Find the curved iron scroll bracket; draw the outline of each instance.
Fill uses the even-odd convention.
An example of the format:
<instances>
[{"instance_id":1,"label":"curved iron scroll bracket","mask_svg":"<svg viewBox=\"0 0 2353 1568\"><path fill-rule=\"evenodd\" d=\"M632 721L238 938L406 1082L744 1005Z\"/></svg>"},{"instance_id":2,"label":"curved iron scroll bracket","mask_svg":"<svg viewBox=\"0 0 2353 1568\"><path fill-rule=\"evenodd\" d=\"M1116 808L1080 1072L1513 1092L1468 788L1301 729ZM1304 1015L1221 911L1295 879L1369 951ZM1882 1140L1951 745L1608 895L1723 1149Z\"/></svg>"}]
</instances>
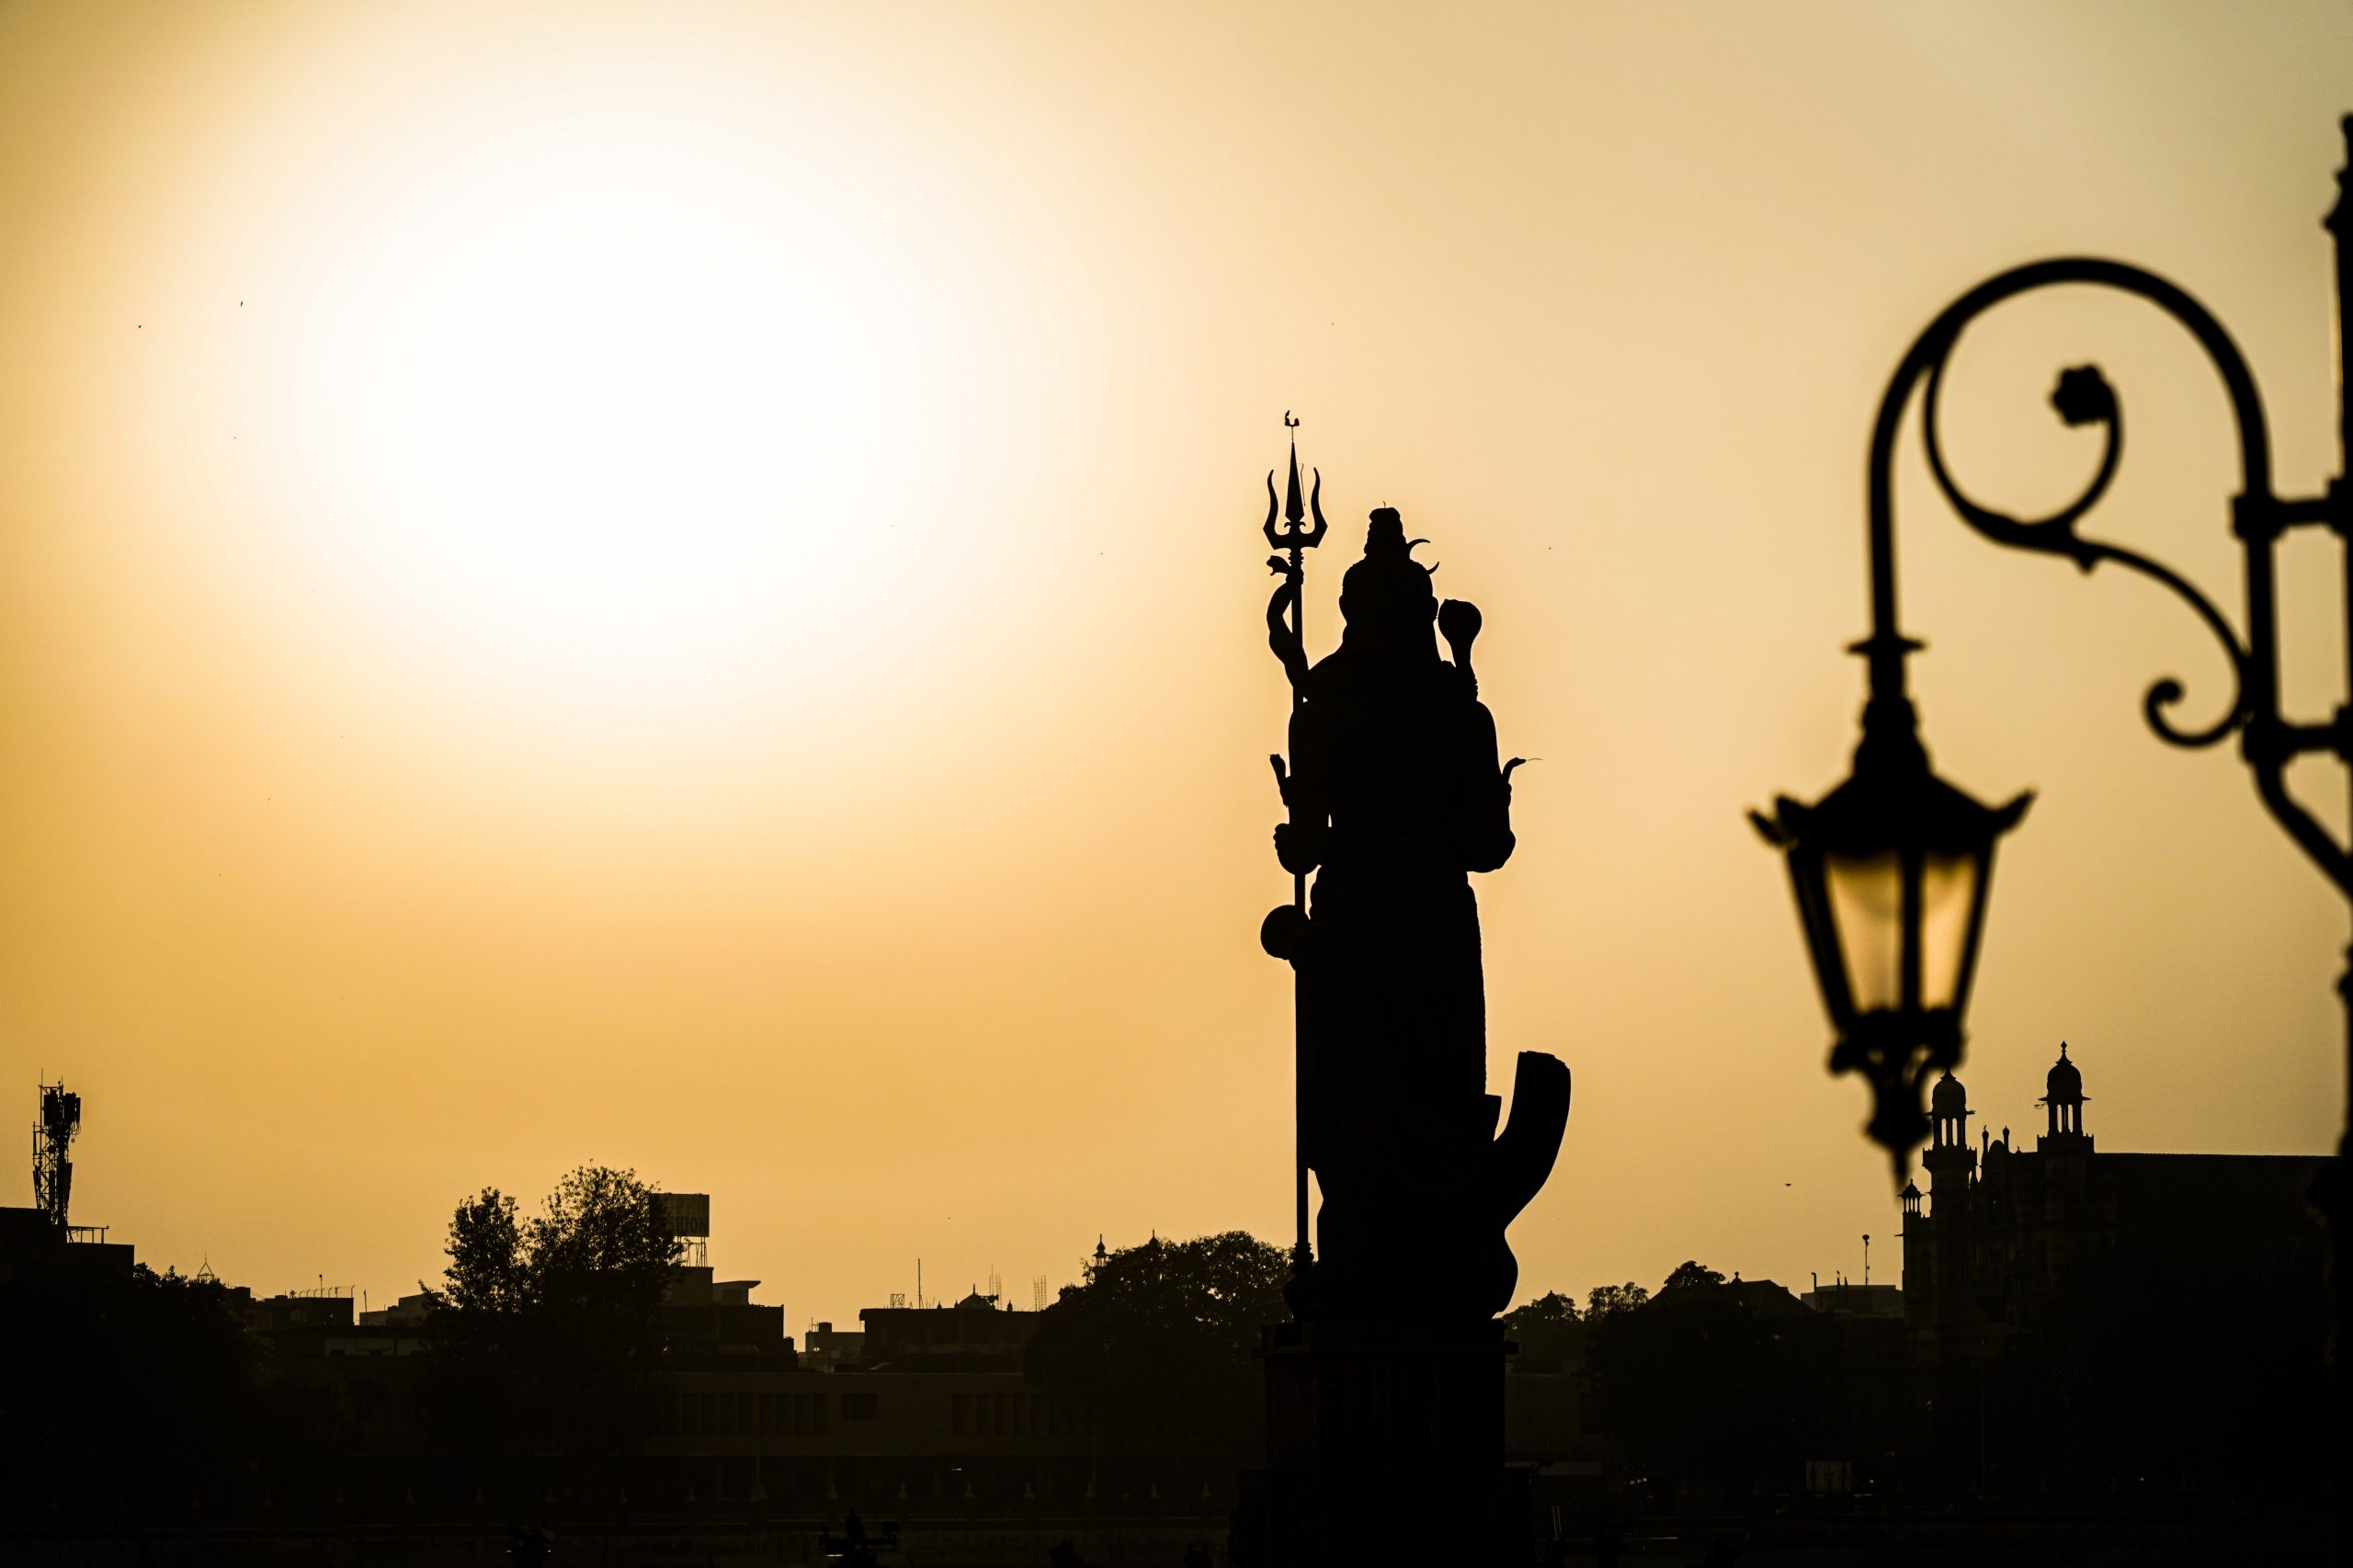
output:
<instances>
[{"instance_id":1,"label":"curved iron scroll bracket","mask_svg":"<svg viewBox=\"0 0 2353 1568\"><path fill-rule=\"evenodd\" d=\"M1885 392L1875 428L1870 464L1874 633L1865 649L1872 654L1875 688L1901 697L1903 655L1913 646L1896 631L1893 554L1893 471L1896 438L1914 388L1923 387L1922 434L1929 471L1944 496L1973 530L2000 545L2071 559L2085 572L2109 562L2158 583L2191 609L2220 644L2232 675L2231 700L2211 722L2193 729L2176 724L2171 712L2185 694L2181 682L2169 676L2153 683L2143 700L2144 718L2160 738L2180 747L2209 747L2238 731L2264 804L2338 889L2353 893L2353 858L2285 788L2284 767L2295 756L2316 750L2344 751L2335 728L2290 726L2279 712L2273 549L2282 524L2283 505L2272 489L2267 422L2252 373L2228 333L2197 300L2166 279L2128 264L2081 256L2039 262L1995 275L1953 301L1915 341ZM2065 424L2102 426L2103 448L2097 470L2074 500L2043 517L2021 519L1984 505L1960 485L1944 453L1938 425L1945 372L1967 326L1994 308L2029 291L2071 284L2110 289L2147 301L2188 332L2205 352L2224 387L2234 418L2241 483L2234 516L2246 553L2247 636L2245 641L2208 597L2170 567L2133 550L2081 534L2078 525L2105 495L2121 461L2123 416L2118 396L2096 365L2063 370L2051 399Z\"/></svg>"}]
</instances>

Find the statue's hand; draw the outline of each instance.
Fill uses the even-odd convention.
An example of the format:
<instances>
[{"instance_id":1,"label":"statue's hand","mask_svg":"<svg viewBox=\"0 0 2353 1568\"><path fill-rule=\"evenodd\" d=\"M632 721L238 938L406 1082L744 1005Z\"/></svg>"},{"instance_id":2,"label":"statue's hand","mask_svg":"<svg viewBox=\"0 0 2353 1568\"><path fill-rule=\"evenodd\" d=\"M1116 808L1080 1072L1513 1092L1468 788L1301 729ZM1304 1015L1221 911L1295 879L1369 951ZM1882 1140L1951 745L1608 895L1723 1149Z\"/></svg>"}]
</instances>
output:
<instances>
[{"instance_id":1,"label":"statue's hand","mask_svg":"<svg viewBox=\"0 0 2353 1568\"><path fill-rule=\"evenodd\" d=\"M1274 828L1273 838L1279 860L1285 869L1295 875L1303 875L1316 869L1320 862L1321 835L1299 824L1282 824Z\"/></svg>"},{"instance_id":2,"label":"statue's hand","mask_svg":"<svg viewBox=\"0 0 2353 1568\"><path fill-rule=\"evenodd\" d=\"M1440 633L1448 642L1459 679L1469 696L1475 700L1478 693L1477 677L1472 665L1472 648L1483 624L1482 613L1468 600L1449 599L1438 606L1436 618Z\"/></svg>"}]
</instances>

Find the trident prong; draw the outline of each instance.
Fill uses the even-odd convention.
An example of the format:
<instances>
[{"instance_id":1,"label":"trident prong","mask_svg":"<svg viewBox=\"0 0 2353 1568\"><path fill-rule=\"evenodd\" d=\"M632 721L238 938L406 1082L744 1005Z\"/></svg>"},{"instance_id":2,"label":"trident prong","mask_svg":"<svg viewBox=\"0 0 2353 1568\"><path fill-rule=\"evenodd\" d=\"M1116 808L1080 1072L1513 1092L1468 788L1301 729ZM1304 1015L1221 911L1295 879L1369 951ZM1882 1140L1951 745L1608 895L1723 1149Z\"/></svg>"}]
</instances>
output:
<instances>
[{"instance_id":1,"label":"trident prong","mask_svg":"<svg viewBox=\"0 0 2353 1568\"><path fill-rule=\"evenodd\" d=\"M1314 470L1311 498L1307 512L1312 512L1313 521L1311 528L1300 505L1300 492L1293 452L1286 505L1277 498L1272 470L1267 480L1270 508L1263 529L1271 547L1291 552L1296 565L1298 552L1319 546L1329 528L1320 509L1320 469ZM1279 512L1285 525L1278 528Z\"/></svg>"},{"instance_id":2,"label":"trident prong","mask_svg":"<svg viewBox=\"0 0 2353 1568\"><path fill-rule=\"evenodd\" d=\"M1277 494L1272 470L1266 479L1270 505L1263 530L1271 548L1294 553L1319 546L1329 527L1320 509L1320 470L1316 470L1309 509L1314 518L1312 527L1296 509L1297 490L1295 483L1290 492L1294 507L1286 517Z\"/></svg>"}]
</instances>

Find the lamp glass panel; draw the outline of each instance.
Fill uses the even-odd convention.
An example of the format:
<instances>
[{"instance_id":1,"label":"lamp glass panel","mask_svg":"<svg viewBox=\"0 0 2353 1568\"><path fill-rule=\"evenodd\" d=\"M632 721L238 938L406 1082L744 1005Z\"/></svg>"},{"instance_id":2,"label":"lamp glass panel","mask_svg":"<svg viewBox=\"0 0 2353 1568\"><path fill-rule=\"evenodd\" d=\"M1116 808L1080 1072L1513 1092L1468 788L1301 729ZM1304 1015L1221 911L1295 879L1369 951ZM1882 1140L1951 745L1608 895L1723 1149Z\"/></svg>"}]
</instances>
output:
<instances>
[{"instance_id":1,"label":"lamp glass panel","mask_svg":"<svg viewBox=\"0 0 2353 1568\"><path fill-rule=\"evenodd\" d=\"M1981 861L1973 855L1929 855L1923 859L1921 891L1921 1004L1926 1010L1955 1007L1968 954Z\"/></svg>"},{"instance_id":2,"label":"lamp glass panel","mask_svg":"<svg viewBox=\"0 0 2353 1568\"><path fill-rule=\"evenodd\" d=\"M1896 1008L1902 1002L1903 907L1900 858L1893 850L1863 856L1827 854L1824 857L1824 878L1837 941L1855 1009L1859 1015Z\"/></svg>"}]
</instances>

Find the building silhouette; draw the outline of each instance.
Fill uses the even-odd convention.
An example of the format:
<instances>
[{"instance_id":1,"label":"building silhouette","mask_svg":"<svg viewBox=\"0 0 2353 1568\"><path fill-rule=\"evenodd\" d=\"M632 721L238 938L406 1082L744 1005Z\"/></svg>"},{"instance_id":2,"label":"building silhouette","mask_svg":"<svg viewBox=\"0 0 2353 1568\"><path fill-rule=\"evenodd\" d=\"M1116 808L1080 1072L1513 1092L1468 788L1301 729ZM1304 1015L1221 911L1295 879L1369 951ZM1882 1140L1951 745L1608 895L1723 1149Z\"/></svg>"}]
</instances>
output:
<instances>
[{"instance_id":1,"label":"building silhouette","mask_svg":"<svg viewBox=\"0 0 2353 1568\"><path fill-rule=\"evenodd\" d=\"M697 1227L663 1303L664 1383L643 1442L621 1471L631 1516L645 1519L829 1519L854 1506L870 1519L1018 1517L1092 1507L1098 1479L1094 1437L1081 1413L1061 1407L1026 1377L1023 1352L1042 1314L1011 1310L976 1290L952 1304L865 1309L857 1334L821 1327L822 1350L804 1357L783 1331L783 1308L749 1300L758 1281L717 1279L708 1259L709 1197L664 1194L674 1221ZM361 1314L350 1294L331 1289L260 1298L233 1287L227 1296L249 1331L268 1346L273 1376L335 1413L340 1446L300 1497L285 1487L276 1505L281 1514L339 1498L319 1517L346 1522L423 1520L583 1504L569 1496L559 1455L511 1456L494 1467L448 1446L435 1426L434 1296L422 1293ZM1107 1509L1121 1499L1176 1514L1202 1506L1203 1466L1176 1460L1164 1472L1103 1481Z\"/></svg>"},{"instance_id":2,"label":"building silhouette","mask_svg":"<svg viewBox=\"0 0 2353 1568\"><path fill-rule=\"evenodd\" d=\"M1931 1100L1932 1142L1924 1160L1931 1186L1926 1194L1911 1184L1903 1192L1904 1304L1916 1363L1931 1367L1946 1358L1984 1359L2052 1301L2077 1269L2103 1261L2147 1264L2166 1279L2195 1274L2222 1283L2317 1274L2323 1256L2304 1195L2327 1161L2322 1156L2100 1153L2084 1123L2084 1076L2063 1046L2047 1077L2046 1128L2028 1149L2006 1127L1971 1146L1966 1088L1949 1072L1936 1085Z\"/></svg>"},{"instance_id":3,"label":"building silhouette","mask_svg":"<svg viewBox=\"0 0 2353 1568\"><path fill-rule=\"evenodd\" d=\"M1948 1071L1932 1091L1926 1192L1911 1183L1903 1191L1903 1301L1916 1423L1908 1446L1946 1490L2037 1492L2113 1490L2136 1447L2157 1428L2184 1430L2187 1448L2211 1447L2202 1479L2219 1486L2259 1453L2302 1449L2306 1419L2288 1363L2268 1377L2224 1374L2252 1341L2305 1346L2318 1378L2320 1333L2301 1321L2320 1301L2326 1245L2307 1196L2328 1162L2322 1156L2138 1153L2101 1151L2086 1123L2085 1077L2064 1044L2046 1077L2043 1127L2029 1145L2006 1127L1972 1136L1966 1087ZM2240 1384L2214 1411L2206 1381Z\"/></svg>"}]
</instances>

